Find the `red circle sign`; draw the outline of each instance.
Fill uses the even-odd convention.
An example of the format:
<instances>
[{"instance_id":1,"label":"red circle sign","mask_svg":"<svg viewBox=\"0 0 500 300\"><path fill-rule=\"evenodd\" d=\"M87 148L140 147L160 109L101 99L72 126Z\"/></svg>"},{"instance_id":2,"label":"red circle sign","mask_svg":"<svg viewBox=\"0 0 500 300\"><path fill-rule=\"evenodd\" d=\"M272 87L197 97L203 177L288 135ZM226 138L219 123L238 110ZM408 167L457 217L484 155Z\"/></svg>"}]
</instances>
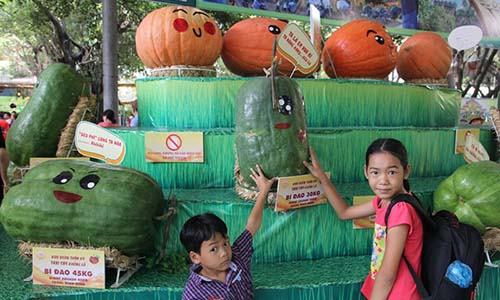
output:
<instances>
[{"instance_id":1,"label":"red circle sign","mask_svg":"<svg viewBox=\"0 0 500 300\"><path fill-rule=\"evenodd\" d=\"M182 145L182 141L181 137L176 134L171 134L167 136L166 141L166 146L169 150L174 151L176 151L180 149Z\"/></svg>"}]
</instances>

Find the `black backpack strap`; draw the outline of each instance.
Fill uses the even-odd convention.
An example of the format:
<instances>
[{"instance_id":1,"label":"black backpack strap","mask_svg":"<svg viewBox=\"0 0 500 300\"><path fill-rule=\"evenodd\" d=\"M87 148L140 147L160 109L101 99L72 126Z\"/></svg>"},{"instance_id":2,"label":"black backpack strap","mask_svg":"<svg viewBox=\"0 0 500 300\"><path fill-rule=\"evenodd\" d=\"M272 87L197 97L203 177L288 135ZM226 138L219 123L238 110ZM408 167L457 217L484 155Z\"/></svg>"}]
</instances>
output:
<instances>
[{"instance_id":1,"label":"black backpack strap","mask_svg":"<svg viewBox=\"0 0 500 300\"><path fill-rule=\"evenodd\" d=\"M428 292L420 278L418 276L406 257L404 255L402 256L409 270L418 290L420 294L424 299L430 296Z\"/></svg>"},{"instance_id":2,"label":"black backpack strap","mask_svg":"<svg viewBox=\"0 0 500 300\"><path fill-rule=\"evenodd\" d=\"M429 216L424 209L422 205L420 200L413 194L400 194L391 200L391 202L389 205L385 217L385 222L387 227L390 213L394 205L401 202L405 202L411 204L417 212L423 223L424 229L428 228L429 229L433 229L438 228L436 224Z\"/></svg>"},{"instance_id":3,"label":"black backpack strap","mask_svg":"<svg viewBox=\"0 0 500 300\"><path fill-rule=\"evenodd\" d=\"M423 223L428 223L430 226L435 226L434 222L428 217L423 208L420 201L416 196L408 194L400 194L391 200L385 216L385 220L387 231L388 229L388 222L391 211L394 205L400 202L405 202L411 204L415 209L419 215ZM413 268L406 257L402 255L403 258L420 294L424 298L429 297L429 293ZM426 227L426 224L422 225Z\"/></svg>"}]
</instances>

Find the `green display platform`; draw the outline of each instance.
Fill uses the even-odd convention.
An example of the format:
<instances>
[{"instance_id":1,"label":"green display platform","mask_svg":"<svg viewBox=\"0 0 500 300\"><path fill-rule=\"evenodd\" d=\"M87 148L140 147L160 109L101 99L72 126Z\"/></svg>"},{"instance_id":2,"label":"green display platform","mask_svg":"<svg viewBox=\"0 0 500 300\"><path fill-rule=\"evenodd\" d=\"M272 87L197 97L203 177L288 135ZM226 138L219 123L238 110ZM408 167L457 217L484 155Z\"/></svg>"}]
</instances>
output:
<instances>
[{"instance_id":1,"label":"green display platform","mask_svg":"<svg viewBox=\"0 0 500 300\"><path fill-rule=\"evenodd\" d=\"M410 163L413 167L412 176L417 178L443 176L448 176L458 167L466 163L462 155L454 154L455 134L455 128L378 127L374 128L362 127L364 128L350 128L328 129L315 128L307 130L309 142L315 150L324 169L331 172L331 180L335 183L364 182L363 169L365 150L374 139L382 137L393 137L402 141L408 150ZM235 160L234 147L234 131L230 129L212 129L202 130L204 137L204 163L156 163L146 162L145 144L144 137L146 132L163 132L188 131L188 129L142 128L136 129L119 128L111 130L125 142L127 149L122 165L148 173L165 189L176 188L194 189L234 187L234 179L233 172ZM496 156L496 147L491 130L483 128L479 139L494 160Z\"/></svg>"},{"instance_id":2,"label":"green display platform","mask_svg":"<svg viewBox=\"0 0 500 300\"><path fill-rule=\"evenodd\" d=\"M448 127L458 125L461 97L458 91L432 86L421 86L388 82L389 81L360 80L307 79L296 79L303 92L307 115L307 123L309 127L389 126ZM140 122L142 127L202 128L234 128L234 100L240 87L249 79L245 78L177 78L148 78L136 80Z\"/></svg>"}]
</instances>

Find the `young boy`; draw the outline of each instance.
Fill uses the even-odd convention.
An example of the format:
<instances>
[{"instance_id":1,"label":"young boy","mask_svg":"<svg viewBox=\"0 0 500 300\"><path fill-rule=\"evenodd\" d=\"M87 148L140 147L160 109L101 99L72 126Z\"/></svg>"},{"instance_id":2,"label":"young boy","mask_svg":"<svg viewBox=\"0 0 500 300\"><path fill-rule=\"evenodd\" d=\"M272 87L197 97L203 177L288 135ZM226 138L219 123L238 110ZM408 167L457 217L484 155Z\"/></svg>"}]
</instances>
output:
<instances>
[{"instance_id":1,"label":"young boy","mask_svg":"<svg viewBox=\"0 0 500 300\"><path fill-rule=\"evenodd\" d=\"M215 300L221 299L246 300L253 300L253 287L250 269L253 250L252 245L253 237L261 225L264 205L269 191L276 178L267 179L258 164L255 170L251 168L251 177L259 189L258 197L247 221L246 228L230 247L226 224L214 214L206 213L192 217L184 224L180 236L181 241L188 252L193 265L190 270L190 275L183 291L182 300L208 299Z\"/></svg>"}]
</instances>

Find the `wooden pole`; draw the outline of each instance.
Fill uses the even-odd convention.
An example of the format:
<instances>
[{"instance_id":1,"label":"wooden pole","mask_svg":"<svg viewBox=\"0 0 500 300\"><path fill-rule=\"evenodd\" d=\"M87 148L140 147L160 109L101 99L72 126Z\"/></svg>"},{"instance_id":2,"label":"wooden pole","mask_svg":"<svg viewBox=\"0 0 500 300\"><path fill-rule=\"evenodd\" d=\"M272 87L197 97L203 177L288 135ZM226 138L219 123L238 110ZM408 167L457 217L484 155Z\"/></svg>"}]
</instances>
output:
<instances>
[{"instance_id":1,"label":"wooden pole","mask_svg":"<svg viewBox=\"0 0 500 300\"><path fill-rule=\"evenodd\" d=\"M117 13L116 0L103 0L103 99L103 110L112 109L115 113L118 117L118 79L117 56L118 35L117 28ZM120 118L117 117L117 122L120 122Z\"/></svg>"}]
</instances>

